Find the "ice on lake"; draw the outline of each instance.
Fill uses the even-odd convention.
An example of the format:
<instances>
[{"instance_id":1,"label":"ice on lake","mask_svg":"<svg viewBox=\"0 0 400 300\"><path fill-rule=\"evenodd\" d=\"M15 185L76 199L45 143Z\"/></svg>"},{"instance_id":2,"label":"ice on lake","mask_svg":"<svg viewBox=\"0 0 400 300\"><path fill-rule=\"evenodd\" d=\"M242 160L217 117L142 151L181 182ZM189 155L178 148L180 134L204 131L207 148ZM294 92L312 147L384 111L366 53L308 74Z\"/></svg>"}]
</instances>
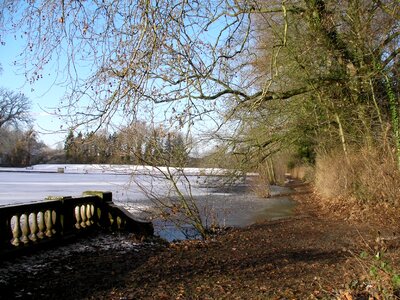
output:
<instances>
[{"instance_id":1,"label":"ice on lake","mask_svg":"<svg viewBox=\"0 0 400 300\"><path fill-rule=\"evenodd\" d=\"M113 201L117 204L122 206L138 217L143 211L147 211L154 207L153 203L146 195L149 191L163 197L171 196L170 182L163 180L162 172L166 169L156 170L150 167L132 166L80 165L38 165L28 168L20 169L0 168L0 205L12 205L37 201L42 201L49 196L80 196L85 191L91 190L102 191L109 191L113 193ZM178 184L183 193L191 193L196 200L197 205L203 214L209 216L207 222L217 222L223 226L244 226L266 218L274 219L284 217L291 214L294 203L290 198L284 197L263 199L256 196L250 191L245 182L239 180L232 185L223 185L222 169L199 169L189 168L184 170L186 176L181 178ZM287 193L289 189L273 186L271 190L273 194ZM59 172L61 167L63 173Z\"/></svg>"}]
</instances>

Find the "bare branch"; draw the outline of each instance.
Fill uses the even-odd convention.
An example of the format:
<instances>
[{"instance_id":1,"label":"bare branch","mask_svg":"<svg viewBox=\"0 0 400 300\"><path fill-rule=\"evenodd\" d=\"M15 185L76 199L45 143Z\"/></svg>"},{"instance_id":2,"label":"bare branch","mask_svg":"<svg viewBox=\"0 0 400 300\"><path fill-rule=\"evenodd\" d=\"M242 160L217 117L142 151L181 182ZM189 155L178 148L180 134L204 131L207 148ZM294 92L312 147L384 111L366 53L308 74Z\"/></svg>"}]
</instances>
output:
<instances>
[{"instance_id":1,"label":"bare branch","mask_svg":"<svg viewBox=\"0 0 400 300\"><path fill-rule=\"evenodd\" d=\"M18 94L4 89L0 89L0 128L5 125L10 124L17 125L18 123L22 123L29 124L31 120L29 114L30 106L30 102L26 96L22 94Z\"/></svg>"}]
</instances>

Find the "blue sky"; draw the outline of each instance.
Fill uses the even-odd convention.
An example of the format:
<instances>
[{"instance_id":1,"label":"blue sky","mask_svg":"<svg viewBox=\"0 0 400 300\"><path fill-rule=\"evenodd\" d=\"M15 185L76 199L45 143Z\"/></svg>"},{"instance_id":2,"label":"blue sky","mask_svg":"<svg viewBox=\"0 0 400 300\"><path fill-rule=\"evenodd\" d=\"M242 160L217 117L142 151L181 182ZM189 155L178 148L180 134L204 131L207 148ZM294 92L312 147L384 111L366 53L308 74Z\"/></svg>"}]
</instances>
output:
<instances>
[{"instance_id":1,"label":"blue sky","mask_svg":"<svg viewBox=\"0 0 400 300\"><path fill-rule=\"evenodd\" d=\"M64 95L67 89L57 82L57 69L50 69L51 64L47 65L48 70L43 71L43 78L36 81L32 84L27 81L24 74L25 70L20 66L13 64L19 59L19 55L23 50L23 41L8 36L5 40L6 44L0 46L0 61L3 71L0 75L0 87L9 89L15 92L22 92L31 100L32 104L31 112L34 119L34 128L39 134L39 139L46 143L49 147L56 148L59 143L63 144L67 133L61 129L61 125L65 131L65 125L54 113L61 99ZM169 104L157 105L157 110L153 104L148 116L144 120L149 121L150 113L154 121L161 123L168 118L171 108ZM197 128L196 132L201 135L203 130L206 131L210 130L210 126L209 121L197 122ZM175 106L179 105L175 102Z\"/></svg>"},{"instance_id":2,"label":"blue sky","mask_svg":"<svg viewBox=\"0 0 400 300\"><path fill-rule=\"evenodd\" d=\"M40 140L50 147L55 149L59 145L63 146L64 140L67 134L65 131L65 124L53 113L58 105L60 100L64 95L66 91L62 85L57 83L57 70L49 67L43 74L43 78L31 84L27 81L24 74L25 70L20 66L14 64L15 61L19 59L19 55L23 50L23 42L12 37L7 37L5 45L0 45L0 61L3 71L0 75L0 87L9 89L15 92L22 92L31 100L32 104L31 112L34 119L34 129L38 132ZM153 104L151 110L156 123L168 118L170 111L170 104L164 104L162 105L157 105L157 110ZM196 123L196 129L194 131L200 136L205 132L210 130L216 125L206 119ZM215 145L212 142L207 145L202 144L200 153ZM143 120L149 121L148 118ZM62 130L61 125L64 125Z\"/></svg>"},{"instance_id":3,"label":"blue sky","mask_svg":"<svg viewBox=\"0 0 400 300\"><path fill-rule=\"evenodd\" d=\"M20 66L14 64L14 62L19 60L19 54L23 53L24 42L21 37L6 36L1 38L5 38L5 45L0 45L0 63L4 71L0 75L0 86L16 92L22 92L32 101L32 115L35 120L35 129L39 134L40 139L44 141L48 146L55 148L58 143L63 143L66 133L60 130L62 125L65 131L66 127L54 113L54 112L67 89L58 83L62 80L62 74L57 78L57 69L53 66L58 63L53 61L46 65L46 69L42 72L43 78L36 81L32 84L26 81L24 74L25 70ZM157 105L157 107L153 104L147 104L150 108L142 111L139 117L148 122L152 121L162 123L171 115L171 106L168 104ZM215 127L215 123L210 121L205 115L200 123L196 123L195 132L200 136L211 128ZM215 28L210 27L206 34L205 39L215 40L218 35L214 36L218 30L214 32ZM185 106L182 104L174 103L174 107ZM217 21L214 25L218 28L221 24ZM211 119L217 119L214 114ZM79 74L85 73L80 70ZM208 110L210 105L206 104Z\"/></svg>"},{"instance_id":4,"label":"blue sky","mask_svg":"<svg viewBox=\"0 0 400 300\"><path fill-rule=\"evenodd\" d=\"M61 122L57 116L53 115L54 109L65 92L64 88L53 83L56 79L54 75L54 70L48 70L48 72L44 72L43 79L38 80L33 85L27 82L24 75L24 71L21 67L15 66L14 61L18 60L18 56L23 50L23 46L21 41L12 37L5 38L5 45L0 46L0 61L3 71L0 75L0 87L8 89L17 92L22 92L31 100L32 104L31 112L35 122L34 127L39 134L39 138L49 146L55 148L59 142L63 142L66 133L60 131Z\"/></svg>"},{"instance_id":5,"label":"blue sky","mask_svg":"<svg viewBox=\"0 0 400 300\"><path fill-rule=\"evenodd\" d=\"M6 44L0 46L0 61L3 71L0 75L0 87L9 89L15 92L22 92L31 100L32 104L31 112L34 119L34 128L39 134L39 139L52 148L56 148L59 143L63 144L66 134L65 129L65 125L54 113L61 99L67 90L56 80L60 80L56 75L58 70L50 68L51 64L47 66L48 70L43 71L43 78L36 81L32 84L27 81L24 74L25 70L20 66L13 64L19 59L19 55L23 50L23 42L13 37L5 38ZM148 112L149 116L145 117L141 113L143 120L149 121L152 114L153 121L161 123L168 118L171 108L169 104L157 105L157 109L154 103ZM214 127L205 120L197 123L197 128L196 132L201 135L205 131L210 130L210 126ZM176 102L174 106L179 106ZM63 131L60 127L63 126Z\"/></svg>"}]
</instances>

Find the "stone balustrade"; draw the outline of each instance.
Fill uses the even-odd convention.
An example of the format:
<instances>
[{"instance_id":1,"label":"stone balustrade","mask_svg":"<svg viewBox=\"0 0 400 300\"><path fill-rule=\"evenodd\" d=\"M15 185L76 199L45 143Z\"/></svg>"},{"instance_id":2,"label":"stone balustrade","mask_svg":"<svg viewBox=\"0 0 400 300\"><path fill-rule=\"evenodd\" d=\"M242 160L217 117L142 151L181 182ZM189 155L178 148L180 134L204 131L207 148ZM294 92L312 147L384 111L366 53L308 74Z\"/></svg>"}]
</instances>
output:
<instances>
[{"instance_id":1,"label":"stone balustrade","mask_svg":"<svg viewBox=\"0 0 400 300\"><path fill-rule=\"evenodd\" d=\"M0 207L0 256L27 251L47 244L60 242L65 240L99 228L111 230L124 230L135 233L139 235L153 235L153 227L151 223L134 220L129 212L122 208L115 205L112 201L112 193L108 192L84 192L83 196L78 198L66 197L60 197L40 202L20 205Z\"/></svg>"}]
</instances>

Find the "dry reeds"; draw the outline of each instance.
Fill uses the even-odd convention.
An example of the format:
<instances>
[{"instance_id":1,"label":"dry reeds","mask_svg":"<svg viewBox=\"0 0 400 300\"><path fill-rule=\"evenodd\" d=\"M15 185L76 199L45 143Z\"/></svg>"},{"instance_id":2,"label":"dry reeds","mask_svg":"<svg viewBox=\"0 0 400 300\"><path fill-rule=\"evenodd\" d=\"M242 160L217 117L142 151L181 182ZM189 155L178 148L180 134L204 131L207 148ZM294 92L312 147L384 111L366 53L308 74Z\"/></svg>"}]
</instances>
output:
<instances>
[{"instance_id":1,"label":"dry reeds","mask_svg":"<svg viewBox=\"0 0 400 300\"><path fill-rule=\"evenodd\" d=\"M343 152L338 151L327 154L317 156L315 175L315 187L317 192L325 198L338 198L351 197L363 203L368 203L375 204L383 202L398 205L400 197L400 173L397 167L397 163L393 159L391 154L381 150L368 148L364 148L357 150L349 150L348 159L344 157Z\"/></svg>"}]
</instances>

